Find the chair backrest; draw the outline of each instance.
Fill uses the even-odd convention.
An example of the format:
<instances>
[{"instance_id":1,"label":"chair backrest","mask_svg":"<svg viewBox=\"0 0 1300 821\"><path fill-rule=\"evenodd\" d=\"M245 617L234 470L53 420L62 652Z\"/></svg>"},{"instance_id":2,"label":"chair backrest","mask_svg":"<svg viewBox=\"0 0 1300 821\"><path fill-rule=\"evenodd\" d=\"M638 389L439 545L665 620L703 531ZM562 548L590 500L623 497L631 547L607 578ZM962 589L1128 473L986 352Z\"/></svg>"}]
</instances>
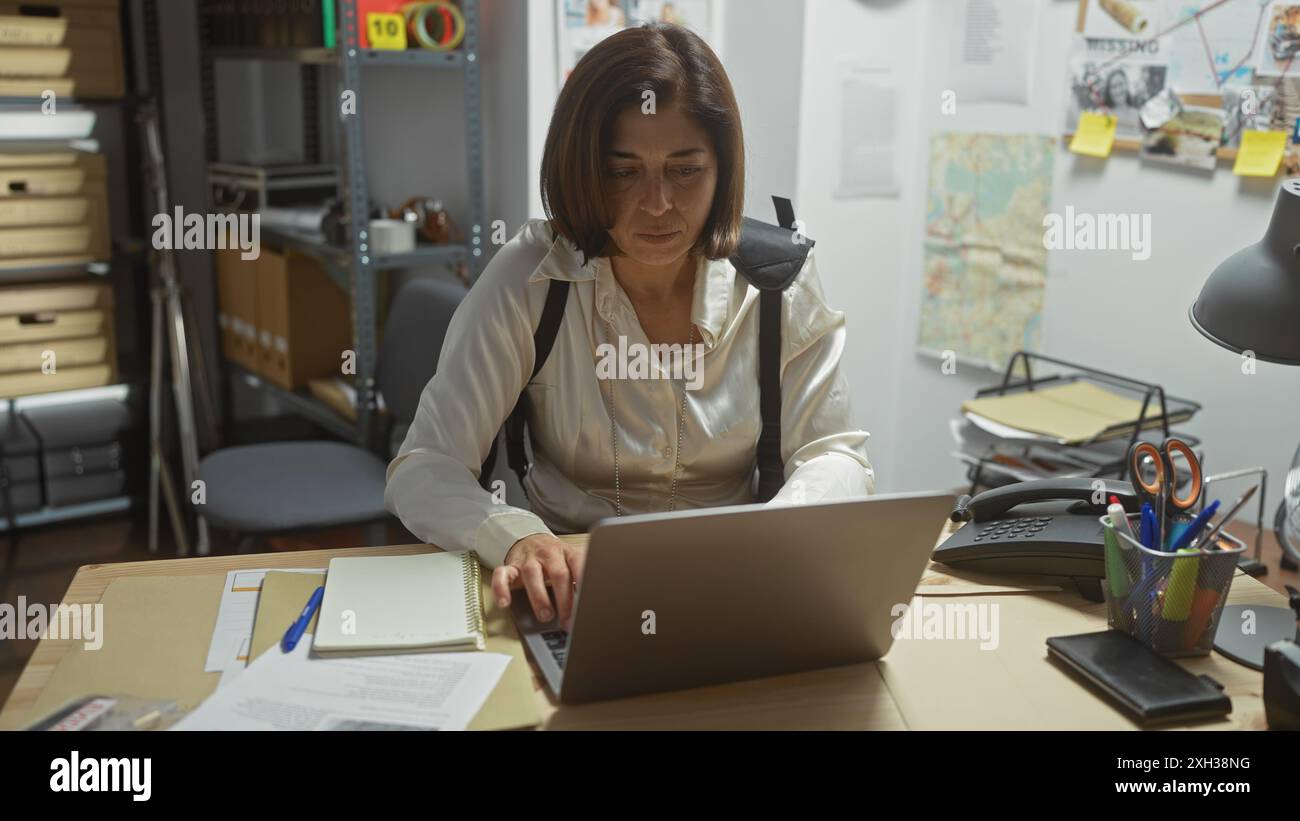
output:
<instances>
[{"instance_id":1,"label":"chair backrest","mask_svg":"<svg viewBox=\"0 0 1300 821\"><path fill-rule=\"evenodd\" d=\"M385 326L376 369L377 384L389 412L396 422L408 423L414 418L422 391L434 374L451 317L468 290L459 283L417 277L407 282L394 297Z\"/></svg>"}]
</instances>

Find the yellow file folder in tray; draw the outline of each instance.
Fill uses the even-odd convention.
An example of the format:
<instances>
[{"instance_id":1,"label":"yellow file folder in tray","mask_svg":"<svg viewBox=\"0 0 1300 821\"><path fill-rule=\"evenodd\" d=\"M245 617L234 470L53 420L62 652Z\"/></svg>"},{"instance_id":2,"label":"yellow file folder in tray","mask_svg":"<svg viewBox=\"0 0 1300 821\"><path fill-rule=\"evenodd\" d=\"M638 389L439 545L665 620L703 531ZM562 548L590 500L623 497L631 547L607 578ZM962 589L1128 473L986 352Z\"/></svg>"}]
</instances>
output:
<instances>
[{"instance_id":1,"label":"yellow file folder in tray","mask_svg":"<svg viewBox=\"0 0 1300 821\"><path fill-rule=\"evenodd\" d=\"M1073 464L1095 466L1087 469L1092 476L1125 478L1124 456L1130 446L1147 432L1156 437L1169 437L1172 425L1189 421L1201 407L1198 403L1166 394L1162 386L1043 355L1020 351L1012 356L1000 384L979 390L975 398L961 404L964 418L981 430L981 442L992 437L995 446L984 447L986 454L972 454L968 475L974 485L997 485L999 459L1018 452L1019 458L1030 459L1046 450ZM1179 436L1195 447L1199 439L1181 432ZM1069 456L1078 451L1080 459Z\"/></svg>"}]
</instances>

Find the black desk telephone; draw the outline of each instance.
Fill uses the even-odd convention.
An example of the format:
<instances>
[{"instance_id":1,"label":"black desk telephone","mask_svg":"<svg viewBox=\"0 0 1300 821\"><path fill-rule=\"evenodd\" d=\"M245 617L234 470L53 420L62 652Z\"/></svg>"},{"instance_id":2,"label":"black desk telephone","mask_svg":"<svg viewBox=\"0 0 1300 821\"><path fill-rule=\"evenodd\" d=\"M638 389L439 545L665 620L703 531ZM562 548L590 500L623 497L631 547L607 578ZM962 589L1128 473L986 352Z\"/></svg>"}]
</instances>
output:
<instances>
[{"instance_id":1,"label":"black desk telephone","mask_svg":"<svg viewBox=\"0 0 1300 821\"><path fill-rule=\"evenodd\" d=\"M934 550L933 559L937 562L974 571L1067 576L1077 579L1104 578L1103 530L1098 518L1105 513L1111 494L1117 497L1127 512L1138 512L1141 504L1129 481L1078 478L1037 480L1012 484L960 499L952 518L969 522ZM1098 490L1102 490L1102 505L1092 504Z\"/></svg>"}]
</instances>

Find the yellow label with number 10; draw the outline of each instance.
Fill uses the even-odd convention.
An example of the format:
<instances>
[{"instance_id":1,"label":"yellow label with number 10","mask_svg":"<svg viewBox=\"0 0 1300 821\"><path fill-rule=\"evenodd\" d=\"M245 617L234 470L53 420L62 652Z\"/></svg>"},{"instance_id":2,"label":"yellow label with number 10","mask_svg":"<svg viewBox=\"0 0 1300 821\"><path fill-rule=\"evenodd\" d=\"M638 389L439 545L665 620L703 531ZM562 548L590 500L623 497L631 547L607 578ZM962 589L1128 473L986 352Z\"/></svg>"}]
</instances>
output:
<instances>
[{"instance_id":1,"label":"yellow label with number 10","mask_svg":"<svg viewBox=\"0 0 1300 821\"><path fill-rule=\"evenodd\" d=\"M396 13L368 13L366 19L367 31L370 47L374 49L395 50L403 50L407 48L407 36L404 16Z\"/></svg>"}]
</instances>

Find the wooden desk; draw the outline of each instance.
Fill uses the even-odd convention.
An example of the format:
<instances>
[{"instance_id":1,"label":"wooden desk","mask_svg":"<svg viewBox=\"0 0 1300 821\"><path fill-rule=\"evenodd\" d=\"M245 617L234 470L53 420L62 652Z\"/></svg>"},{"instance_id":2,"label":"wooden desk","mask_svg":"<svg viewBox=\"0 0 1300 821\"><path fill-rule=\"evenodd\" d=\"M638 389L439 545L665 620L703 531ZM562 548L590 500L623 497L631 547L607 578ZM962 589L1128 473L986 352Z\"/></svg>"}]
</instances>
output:
<instances>
[{"instance_id":1,"label":"wooden desk","mask_svg":"<svg viewBox=\"0 0 1300 821\"><path fill-rule=\"evenodd\" d=\"M896 659L893 653L880 663L869 663L664 694L571 707L557 705L546 692L534 669L534 687L545 728L706 729L905 729L926 723L905 720L905 711L928 710L900 687L895 675L906 665L889 666L898 694L892 693L881 668ZM64 598L63 604L97 603L111 580L131 576L179 576L222 573L241 568L325 567L333 557L364 555L405 555L437 551L425 544L90 565L80 568ZM0 714L0 729L16 729L36 717L27 715L72 642L43 640L38 646ZM1236 707L1230 727L1263 729L1264 724L1260 697L1261 675L1234 664L1225 683ZM1286 605L1283 597L1242 574L1234 582L1229 602ZM1105 628L1104 608L1069 592L1027 593L1078 611L1099 629ZM1019 644L1001 649L1023 659L1045 656L1043 637L1031 636ZM990 601L988 594L947 598L951 602ZM1070 700L1095 698L1074 685L1068 691ZM925 652L945 654L944 642L928 642ZM1211 661L1197 658L1187 665L1200 673ZM586 536L564 537L576 543L584 543ZM206 643L208 634L194 637Z\"/></svg>"},{"instance_id":2,"label":"wooden desk","mask_svg":"<svg viewBox=\"0 0 1300 821\"><path fill-rule=\"evenodd\" d=\"M731 729L763 727L812 728L906 729L903 721L874 663L577 707L561 707L552 700L533 669L535 693L545 728L620 728L661 729L665 727ZM438 551L428 545L405 545L90 565L80 568L64 597L63 604L97 603L112 579L134 576L179 576L221 574L236 569L326 567L331 558L342 556L406 555ZM44 640L39 643L0 714L0 729L18 729L36 717L27 714L73 642ZM564 538L579 544L586 542L585 535ZM195 641L207 642L210 635L195 636Z\"/></svg>"}]
</instances>

